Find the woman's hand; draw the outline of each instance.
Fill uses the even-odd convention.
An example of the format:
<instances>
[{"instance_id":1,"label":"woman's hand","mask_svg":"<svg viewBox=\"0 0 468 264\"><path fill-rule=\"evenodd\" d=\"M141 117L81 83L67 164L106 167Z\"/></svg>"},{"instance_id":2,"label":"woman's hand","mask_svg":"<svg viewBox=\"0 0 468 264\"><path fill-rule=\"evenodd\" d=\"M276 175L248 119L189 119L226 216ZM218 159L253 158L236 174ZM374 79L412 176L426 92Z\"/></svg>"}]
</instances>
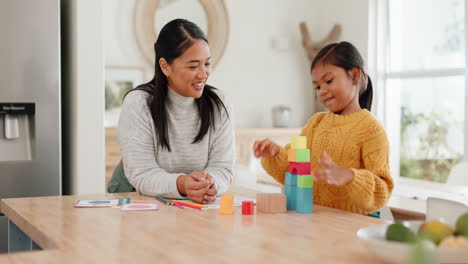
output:
<instances>
[{"instance_id":1,"label":"woman's hand","mask_svg":"<svg viewBox=\"0 0 468 264\"><path fill-rule=\"evenodd\" d=\"M180 194L187 196L191 200L198 203L203 203L204 197L210 188L212 183L211 184L211 179L207 179L207 174L203 171L195 171L187 175L183 175L178 177L177 182L177 187Z\"/></svg>"},{"instance_id":2,"label":"woman's hand","mask_svg":"<svg viewBox=\"0 0 468 264\"><path fill-rule=\"evenodd\" d=\"M265 139L260 141L255 141L253 148L253 150L255 157L260 158L264 158L272 157L277 155L280 149L278 145L271 140L269 139Z\"/></svg>"},{"instance_id":3,"label":"woman's hand","mask_svg":"<svg viewBox=\"0 0 468 264\"><path fill-rule=\"evenodd\" d=\"M354 174L352 170L345 168L343 168L335 164L327 153L323 152L320 161L319 159L319 164L325 165L322 169L313 170L312 173L315 181L323 180L327 182L328 184L340 186L345 185L351 182L354 178Z\"/></svg>"},{"instance_id":4,"label":"woman's hand","mask_svg":"<svg viewBox=\"0 0 468 264\"><path fill-rule=\"evenodd\" d=\"M211 175L207 174L207 178L211 183L210 187L206 193L205 194L203 198L203 204L208 203L214 202L216 199L217 190L213 182L213 179Z\"/></svg>"}]
</instances>

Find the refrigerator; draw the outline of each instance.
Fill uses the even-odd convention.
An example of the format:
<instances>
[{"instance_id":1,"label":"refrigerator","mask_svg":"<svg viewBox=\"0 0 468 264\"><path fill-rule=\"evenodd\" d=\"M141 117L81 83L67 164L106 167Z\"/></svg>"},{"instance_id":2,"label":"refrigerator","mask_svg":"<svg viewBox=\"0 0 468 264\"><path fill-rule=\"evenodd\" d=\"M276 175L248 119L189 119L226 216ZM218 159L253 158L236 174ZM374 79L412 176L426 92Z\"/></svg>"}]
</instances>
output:
<instances>
[{"instance_id":1,"label":"refrigerator","mask_svg":"<svg viewBox=\"0 0 468 264\"><path fill-rule=\"evenodd\" d=\"M0 0L0 198L48 196L62 195L61 114L60 15L60 0ZM0 252L5 252L7 244L6 229L7 218L0 213Z\"/></svg>"}]
</instances>

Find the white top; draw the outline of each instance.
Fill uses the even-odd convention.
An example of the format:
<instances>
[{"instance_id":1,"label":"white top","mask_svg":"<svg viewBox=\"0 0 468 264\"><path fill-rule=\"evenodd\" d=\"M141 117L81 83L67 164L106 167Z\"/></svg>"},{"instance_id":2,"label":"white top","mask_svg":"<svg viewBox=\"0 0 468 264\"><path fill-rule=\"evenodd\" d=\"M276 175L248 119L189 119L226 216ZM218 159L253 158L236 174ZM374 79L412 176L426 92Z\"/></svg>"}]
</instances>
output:
<instances>
[{"instance_id":1,"label":"white top","mask_svg":"<svg viewBox=\"0 0 468 264\"><path fill-rule=\"evenodd\" d=\"M198 134L200 119L194 98L182 96L168 88L167 106L169 143L171 148L171 153L158 145L158 140L150 110L150 103L153 96L144 91L137 90L129 93L125 98L120 116L118 130L120 147L123 158L125 174L129 181L140 193L150 196L160 195L171 198L183 198L177 189L176 181L178 176L187 174L193 171L202 170L212 175L218 194L225 193L233 179L233 170L235 155L234 135L232 117L232 107L225 102L218 89L216 92L223 101L229 113L229 118L223 108L220 115L215 108L215 129L211 128L200 142L192 144L194 138Z\"/></svg>"}]
</instances>

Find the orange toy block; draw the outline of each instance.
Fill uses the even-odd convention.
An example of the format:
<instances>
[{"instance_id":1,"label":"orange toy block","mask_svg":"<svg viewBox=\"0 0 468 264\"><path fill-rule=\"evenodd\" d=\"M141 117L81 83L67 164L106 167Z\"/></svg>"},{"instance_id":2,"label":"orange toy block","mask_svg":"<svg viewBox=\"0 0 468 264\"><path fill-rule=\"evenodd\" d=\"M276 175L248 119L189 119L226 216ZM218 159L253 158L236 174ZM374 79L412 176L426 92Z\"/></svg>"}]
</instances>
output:
<instances>
[{"instance_id":1,"label":"orange toy block","mask_svg":"<svg viewBox=\"0 0 468 264\"><path fill-rule=\"evenodd\" d=\"M221 196L220 206L219 213L222 215L229 215L233 214L234 200L234 196L229 194L225 194Z\"/></svg>"},{"instance_id":2,"label":"orange toy block","mask_svg":"<svg viewBox=\"0 0 468 264\"><path fill-rule=\"evenodd\" d=\"M296 150L294 149L288 149L288 162L296 162Z\"/></svg>"},{"instance_id":3,"label":"orange toy block","mask_svg":"<svg viewBox=\"0 0 468 264\"><path fill-rule=\"evenodd\" d=\"M260 213L286 213L287 210L286 205L286 197L284 194L276 193L258 193L256 197L256 202L257 212Z\"/></svg>"}]
</instances>

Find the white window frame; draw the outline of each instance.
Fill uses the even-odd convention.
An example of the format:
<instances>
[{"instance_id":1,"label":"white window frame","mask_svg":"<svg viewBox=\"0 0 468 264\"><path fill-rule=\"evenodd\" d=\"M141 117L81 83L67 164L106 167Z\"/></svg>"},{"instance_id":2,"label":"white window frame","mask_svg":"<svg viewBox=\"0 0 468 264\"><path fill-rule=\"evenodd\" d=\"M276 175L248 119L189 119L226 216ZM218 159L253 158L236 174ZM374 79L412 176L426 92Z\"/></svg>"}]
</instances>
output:
<instances>
[{"instance_id":1,"label":"white window frame","mask_svg":"<svg viewBox=\"0 0 468 264\"><path fill-rule=\"evenodd\" d=\"M468 0L465 0L465 14L464 18L465 32L465 68L448 68L414 71L410 71L388 72L388 68L389 24L389 0L369 0L369 25L368 29L369 35L368 49L369 67L370 76L372 77L375 84L374 114L382 121L388 135L391 147L390 154L390 169L396 184L400 181L400 174L399 170L400 160L400 110L391 106L396 103L400 104L400 96L399 91L387 89L386 82L389 79L428 78L436 77L465 76L465 106L464 129L464 152L463 161L468 162L468 55Z\"/></svg>"}]
</instances>

